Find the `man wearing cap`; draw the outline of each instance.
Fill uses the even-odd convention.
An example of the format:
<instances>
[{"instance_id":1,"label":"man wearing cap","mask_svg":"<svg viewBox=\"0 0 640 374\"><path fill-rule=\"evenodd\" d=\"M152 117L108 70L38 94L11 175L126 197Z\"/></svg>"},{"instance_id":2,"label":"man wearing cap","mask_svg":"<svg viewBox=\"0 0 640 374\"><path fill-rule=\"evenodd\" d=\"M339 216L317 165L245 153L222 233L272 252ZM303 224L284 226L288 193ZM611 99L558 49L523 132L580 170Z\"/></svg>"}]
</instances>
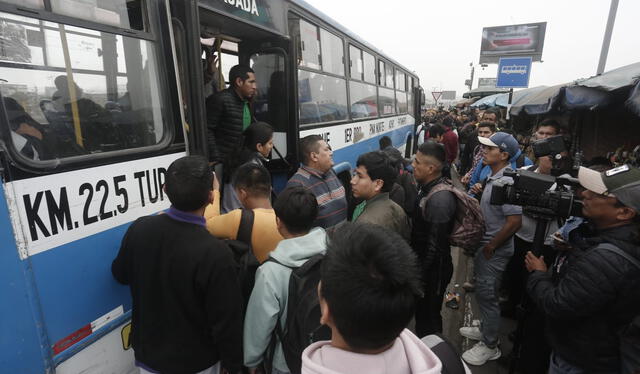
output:
<instances>
[{"instance_id":1,"label":"man wearing cap","mask_svg":"<svg viewBox=\"0 0 640 374\"><path fill-rule=\"evenodd\" d=\"M585 189L581 194L583 201L583 213L592 227L593 234L584 239L591 245L570 261L556 279L552 277L543 260L529 252L524 263L531 272L527 285L528 292L536 304L547 315L547 335L553 351L550 362L549 373L621 373L621 362L619 331L630 325L634 317L640 316L640 269L632 262L640 260L640 170L626 165L602 173L581 167L579 171L579 182Z\"/></svg>"},{"instance_id":2,"label":"man wearing cap","mask_svg":"<svg viewBox=\"0 0 640 374\"><path fill-rule=\"evenodd\" d=\"M512 178L504 176L504 172L510 165L510 159L520 150L517 140L512 136L503 132L497 132L489 138L477 137L483 148L483 162L491 167L491 172L481 197L480 205L485 221L485 232L474 260L476 299L480 312L482 323L480 327L462 327L460 331L461 335L479 341L470 349L463 353L462 358L468 363L474 365L482 365L489 360L495 360L501 356L501 352L498 346L498 336L501 319L498 295L499 283L505 268L514 251L513 236L521 226L522 210L520 206L507 204L501 205L490 205L491 193L495 181L501 180L507 182L512 182Z\"/></svg>"}]
</instances>

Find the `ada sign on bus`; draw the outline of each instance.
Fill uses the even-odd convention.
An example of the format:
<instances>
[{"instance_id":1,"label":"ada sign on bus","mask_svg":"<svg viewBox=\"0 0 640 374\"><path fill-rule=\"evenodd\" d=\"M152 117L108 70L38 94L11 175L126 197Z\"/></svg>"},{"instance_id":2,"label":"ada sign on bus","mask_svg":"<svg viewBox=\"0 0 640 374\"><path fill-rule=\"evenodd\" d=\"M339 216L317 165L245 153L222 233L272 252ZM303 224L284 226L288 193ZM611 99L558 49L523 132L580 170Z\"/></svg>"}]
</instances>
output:
<instances>
[{"instance_id":1,"label":"ada sign on bus","mask_svg":"<svg viewBox=\"0 0 640 374\"><path fill-rule=\"evenodd\" d=\"M524 88L528 87L530 74L532 63L532 57L502 57L499 61L497 80L496 87L501 88Z\"/></svg>"},{"instance_id":2,"label":"ada sign on bus","mask_svg":"<svg viewBox=\"0 0 640 374\"><path fill-rule=\"evenodd\" d=\"M6 184L5 188L17 245L22 259L36 254L98 233L132 221L142 216L152 214L171 206L161 187L165 179L166 170L173 161L185 155L183 152L173 154L51 175L14 181Z\"/></svg>"}]
</instances>

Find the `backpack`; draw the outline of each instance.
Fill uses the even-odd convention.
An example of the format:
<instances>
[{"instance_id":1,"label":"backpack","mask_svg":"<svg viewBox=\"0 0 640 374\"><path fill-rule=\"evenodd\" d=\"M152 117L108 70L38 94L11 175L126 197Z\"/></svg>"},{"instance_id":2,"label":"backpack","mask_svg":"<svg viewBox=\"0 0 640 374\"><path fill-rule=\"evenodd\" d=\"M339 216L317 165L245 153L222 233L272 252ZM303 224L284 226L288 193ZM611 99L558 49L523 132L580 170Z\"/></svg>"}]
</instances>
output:
<instances>
[{"instance_id":1,"label":"backpack","mask_svg":"<svg viewBox=\"0 0 640 374\"><path fill-rule=\"evenodd\" d=\"M622 327L618 334L620 341L620 354L622 374L635 374L640 373L640 313L634 317L634 319L627 325ZM598 247L615 253L629 261L640 271L640 261L614 245L609 243L601 243Z\"/></svg>"},{"instance_id":2,"label":"backpack","mask_svg":"<svg viewBox=\"0 0 640 374\"><path fill-rule=\"evenodd\" d=\"M483 217L478 200L468 195L464 192L456 188L448 181L438 184L432 188L425 198L427 202L433 194L440 191L447 190L453 193L456 198L456 208L453 228L450 237L450 244L462 248L467 255L472 256L478 248L478 244L482 238L485 230Z\"/></svg>"},{"instance_id":3,"label":"backpack","mask_svg":"<svg viewBox=\"0 0 640 374\"><path fill-rule=\"evenodd\" d=\"M420 340L438 357L442 364L441 374L466 374L465 364L462 361L458 352L450 341L440 334L431 334L433 335L428 335Z\"/></svg>"},{"instance_id":4,"label":"backpack","mask_svg":"<svg viewBox=\"0 0 640 374\"><path fill-rule=\"evenodd\" d=\"M301 370L303 350L315 341L331 340L331 330L326 326L319 324L321 313L317 289L320 278L320 267L324 255L318 254L308 259L302 266L295 268L284 265L272 257L267 260L277 263L292 270L289 280L288 295L287 318L285 326L281 326L279 318L275 331L281 343L288 368L291 374L299 374Z\"/></svg>"},{"instance_id":5,"label":"backpack","mask_svg":"<svg viewBox=\"0 0 640 374\"><path fill-rule=\"evenodd\" d=\"M225 243L231 248L236 265L236 271L241 289L244 302L244 310L245 310L255 282L255 274L260 264L253 252L251 243L251 239L254 220L254 214L253 210L247 209L241 209L242 214L236 238L236 240L226 240Z\"/></svg>"},{"instance_id":6,"label":"backpack","mask_svg":"<svg viewBox=\"0 0 640 374\"><path fill-rule=\"evenodd\" d=\"M415 208L415 201L416 201L418 192L417 188L417 184L412 174L405 170L401 170L397 178L396 182L401 186L405 193L405 199L403 207L408 216L412 215Z\"/></svg>"}]
</instances>

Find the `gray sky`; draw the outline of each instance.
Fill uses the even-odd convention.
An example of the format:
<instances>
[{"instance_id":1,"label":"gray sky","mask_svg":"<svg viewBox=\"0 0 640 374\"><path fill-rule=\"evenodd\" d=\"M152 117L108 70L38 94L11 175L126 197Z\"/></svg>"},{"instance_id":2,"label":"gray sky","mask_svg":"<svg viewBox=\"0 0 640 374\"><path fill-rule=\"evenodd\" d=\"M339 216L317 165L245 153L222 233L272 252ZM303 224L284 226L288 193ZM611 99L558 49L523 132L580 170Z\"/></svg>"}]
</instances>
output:
<instances>
[{"instance_id":1,"label":"gray sky","mask_svg":"<svg viewBox=\"0 0 640 374\"><path fill-rule=\"evenodd\" d=\"M478 64L482 27L535 22L547 22L547 26L542 63L534 63L529 86L552 85L595 75L610 5L609 0L427 0L408 0L403 1L373 0L348 1L342 0L306 0L311 4L418 74L425 91L431 91L435 87L442 90L456 90L459 97L468 89L463 84L470 74L469 62ZM640 0L620 0L617 16L605 71L640 61L640 33L638 29L638 16L640 12ZM497 65L490 65L484 69L476 67L474 89L478 77L496 77Z\"/></svg>"}]
</instances>

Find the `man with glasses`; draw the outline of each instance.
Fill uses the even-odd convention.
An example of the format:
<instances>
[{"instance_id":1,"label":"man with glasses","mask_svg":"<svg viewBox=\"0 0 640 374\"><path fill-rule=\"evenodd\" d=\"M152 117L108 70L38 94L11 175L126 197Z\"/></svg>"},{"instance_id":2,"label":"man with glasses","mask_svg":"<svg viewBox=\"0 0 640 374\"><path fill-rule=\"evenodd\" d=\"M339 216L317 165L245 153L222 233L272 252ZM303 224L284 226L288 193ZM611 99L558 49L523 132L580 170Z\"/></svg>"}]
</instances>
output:
<instances>
[{"instance_id":1,"label":"man with glasses","mask_svg":"<svg viewBox=\"0 0 640 374\"><path fill-rule=\"evenodd\" d=\"M621 332L631 327L634 319L636 324L640 318L640 213L640 170L627 164L601 173L581 166L578 177L582 187L583 213L591 228L584 238L589 247L565 262L563 270L554 269L549 272L543 258L539 258L529 252L525 260L526 267L531 273L526 287L535 304L546 314L547 334L552 351L549 373L621 373Z\"/></svg>"}]
</instances>

